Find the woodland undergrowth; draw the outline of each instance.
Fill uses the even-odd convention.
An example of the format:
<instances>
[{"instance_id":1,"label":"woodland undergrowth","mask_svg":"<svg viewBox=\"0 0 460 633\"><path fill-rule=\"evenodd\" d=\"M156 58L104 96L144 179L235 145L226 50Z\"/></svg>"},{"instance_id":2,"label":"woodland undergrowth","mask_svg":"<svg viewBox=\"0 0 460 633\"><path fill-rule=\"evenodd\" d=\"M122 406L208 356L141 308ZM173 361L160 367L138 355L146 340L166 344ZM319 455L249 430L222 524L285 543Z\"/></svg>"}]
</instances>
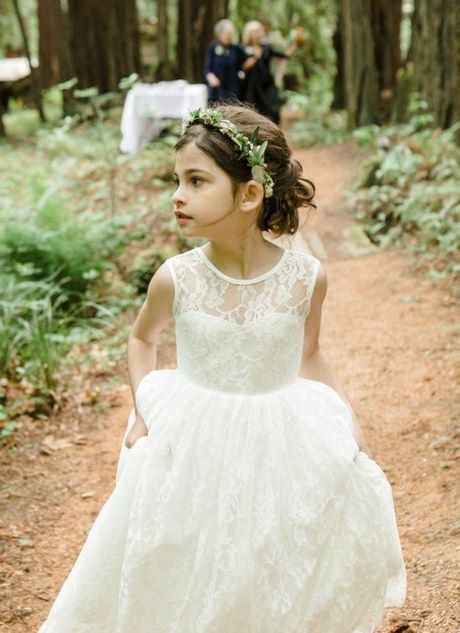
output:
<instances>
[{"instance_id":1,"label":"woodland undergrowth","mask_svg":"<svg viewBox=\"0 0 460 633\"><path fill-rule=\"evenodd\" d=\"M357 129L353 134L358 143L371 149L371 154L362 167L361 172L349 197L350 206L359 221L364 224L366 233L371 241L383 247L393 242L405 245L434 281L450 276L453 280L452 290L454 294L460 294L460 287L456 283L460 268L460 123L445 130L433 128L433 119L425 102L416 95L412 102L410 119L407 123L390 125L384 127L370 126Z\"/></svg>"},{"instance_id":2,"label":"woodland undergrowth","mask_svg":"<svg viewBox=\"0 0 460 633\"><path fill-rule=\"evenodd\" d=\"M58 408L70 389L87 388L95 375L110 374L118 361L124 357L129 326L136 311L140 306L149 281L158 266L170 255L191 246L178 235L171 213L170 201L176 130L167 128L162 136L135 155L125 155L118 152L120 110L107 111L103 120L79 121L69 118L54 124L33 129L25 112L19 110L9 123L14 131L0 146L0 161L4 167L0 188L0 440L9 446L22 416L47 417Z\"/></svg>"}]
</instances>

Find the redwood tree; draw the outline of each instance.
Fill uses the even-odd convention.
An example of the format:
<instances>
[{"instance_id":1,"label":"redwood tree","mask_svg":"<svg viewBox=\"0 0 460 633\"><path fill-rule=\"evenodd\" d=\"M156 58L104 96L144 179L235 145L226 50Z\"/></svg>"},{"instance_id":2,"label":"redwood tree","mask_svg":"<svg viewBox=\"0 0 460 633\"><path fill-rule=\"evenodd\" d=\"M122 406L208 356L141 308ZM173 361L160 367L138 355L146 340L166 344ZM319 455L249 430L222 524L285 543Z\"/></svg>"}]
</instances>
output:
<instances>
[{"instance_id":1,"label":"redwood tree","mask_svg":"<svg viewBox=\"0 0 460 633\"><path fill-rule=\"evenodd\" d=\"M40 82L42 87L46 88L70 79L73 75L73 66L70 53L69 40L69 28L67 14L63 9L60 0L38 0L39 51L39 62Z\"/></svg>"},{"instance_id":2,"label":"redwood tree","mask_svg":"<svg viewBox=\"0 0 460 633\"><path fill-rule=\"evenodd\" d=\"M158 63L155 72L155 81L170 79L172 76L171 62L169 52L169 25L168 4L168 0L157 0L157 27L156 38L158 59Z\"/></svg>"},{"instance_id":3,"label":"redwood tree","mask_svg":"<svg viewBox=\"0 0 460 633\"><path fill-rule=\"evenodd\" d=\"M339 23L342 31L339 37L343 50L343 65L339 70L343 71L343 93L351 127L373 123L381 123L389 117L391 101L395 85L397 72L400 65L400 41L399 32L401 20L401 0L341 0ZM337 97L342 86L336 86Z\"/></svg>"},{"instance_id":4,"label":"redwood tree","mask_svg":"<svg viewBox=\"0 0 460 633\"><path fill-rule=\"evenodd\" d=\"M411 44L408 56L408 71L412 76L412 80L408 84L409 89L414 89L422 94L434 115L436 123L442 127L447 127L460 120L460 4L455 0L415 0L412 22L412 33Z\"/></svg>"},{"instance_id":5,"label":"redwood tree","mask_svg":"<svg viewBox=\"0 0 460 633\"><path fill-rule=\"evenodd\" d=\"M140 72L140 60L136 0L68 0L70 32L70 47L76 76L79 81L79 88L96 86L102 92L117 90L119 80L135 72Z\"/></svg>"},{"instance_id":6,"label":"redwood tree","mask_svg":"<svg viewBox=\"0 0 460 633\"><path fill-rule=\"evenodd\" d=\"M191 82L204 82L203 71L205 54L207 46L214 38L214 25L219 19L227 17L229 0L178 0L179 13L178 26L178 40L177 44L178 72L179 76Z\"/></svg>"}]
</instances>

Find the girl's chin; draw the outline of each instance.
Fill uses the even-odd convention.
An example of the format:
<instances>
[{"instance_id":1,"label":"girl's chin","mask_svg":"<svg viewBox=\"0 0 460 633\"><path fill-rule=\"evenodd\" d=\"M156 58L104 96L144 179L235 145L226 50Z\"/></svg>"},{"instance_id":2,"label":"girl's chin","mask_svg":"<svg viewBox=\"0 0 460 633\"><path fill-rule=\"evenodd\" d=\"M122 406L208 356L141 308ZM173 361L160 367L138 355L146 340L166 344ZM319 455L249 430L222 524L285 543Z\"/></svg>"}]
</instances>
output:
<instances>
[{"instance_id":1,"label":"girl's chin","mask_svg":"<svg viewBox=\"0 0 460 633\"><path fill-rule=\"evenodd\" d=\"M200 231L199 228L191 226L185 224L181 226L179 226L179 229L180 233L188 237L198 238L199 237L206 237L208 236L204 235L205 231Z\"/></svg>"}]
</instances>

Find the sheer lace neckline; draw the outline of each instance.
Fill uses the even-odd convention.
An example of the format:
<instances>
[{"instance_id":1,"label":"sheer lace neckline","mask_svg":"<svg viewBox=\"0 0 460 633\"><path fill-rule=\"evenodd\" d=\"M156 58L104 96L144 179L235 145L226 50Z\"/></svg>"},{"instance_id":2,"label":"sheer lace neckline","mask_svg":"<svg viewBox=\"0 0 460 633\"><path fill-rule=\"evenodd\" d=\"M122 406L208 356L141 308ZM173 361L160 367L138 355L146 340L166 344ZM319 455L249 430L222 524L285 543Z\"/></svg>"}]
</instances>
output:
<instances>
[{"instance_id":1,"label":"sheer lace neckline","mask_svg":"<svg viewBox=\"0 0 460 633\"><path fill-rule=\"evenodd\" d=\"M227 281L238 284L252 284L266 279L278 270L284 261L288 253L288 249L282 249L283 252L278 262L272 268L256 277L250 278L236 278L225 274L210 261L200 246L194 248L202 260L215 274Z\"/></svg>"}]
</instances>

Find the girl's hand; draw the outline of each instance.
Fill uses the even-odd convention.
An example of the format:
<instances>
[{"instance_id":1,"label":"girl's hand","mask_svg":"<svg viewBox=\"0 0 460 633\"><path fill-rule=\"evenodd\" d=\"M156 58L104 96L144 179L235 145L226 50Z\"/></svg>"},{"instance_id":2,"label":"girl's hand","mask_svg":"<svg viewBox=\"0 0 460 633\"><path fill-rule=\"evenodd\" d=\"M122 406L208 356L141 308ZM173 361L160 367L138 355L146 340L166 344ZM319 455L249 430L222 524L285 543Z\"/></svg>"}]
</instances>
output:
<instances>
[{"instance_id":1,"label":"girl's hand","mask_svg":"<svg viewBox=\"0 0 460 633\"><path fill-rule=\"evenodd\" d=\"M139 413L137 415L134 424L127 436L125 440L125 446L128 448L132 448L136 442L140 437L148 435L148 429Z\"/></svg>"}]
</instances>

